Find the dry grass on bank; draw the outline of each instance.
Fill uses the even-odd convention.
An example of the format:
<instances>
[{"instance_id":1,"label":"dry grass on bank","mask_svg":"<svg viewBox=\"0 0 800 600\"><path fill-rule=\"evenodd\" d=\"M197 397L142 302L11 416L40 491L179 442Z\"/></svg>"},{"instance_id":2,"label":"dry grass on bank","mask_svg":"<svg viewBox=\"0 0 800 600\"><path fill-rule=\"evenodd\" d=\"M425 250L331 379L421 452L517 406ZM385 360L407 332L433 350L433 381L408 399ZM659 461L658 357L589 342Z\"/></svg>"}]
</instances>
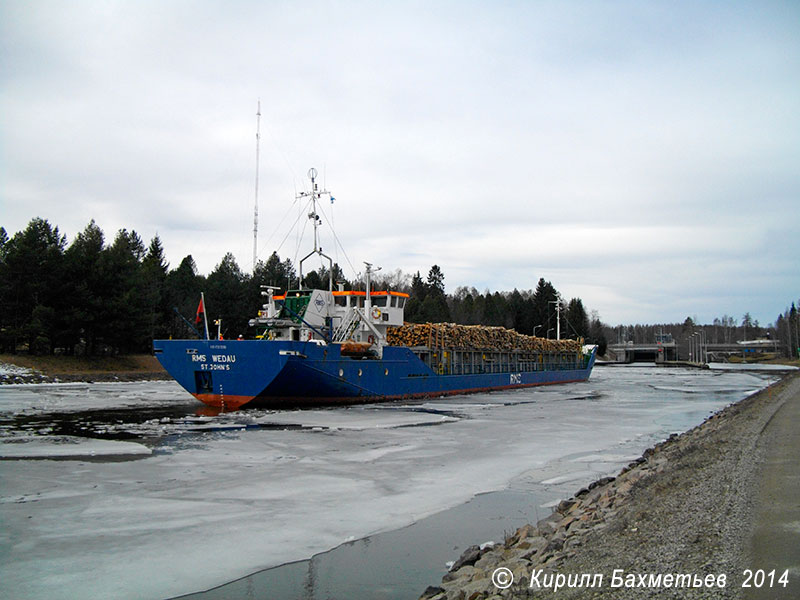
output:
<instances>
[{"instance_id":1,"label":"dry grass on bank","mask_svg":"<svg viewBox=\"0 0 800 600\"><path fill-rule=\"evenodd\" d=\"M81 357L60 355L56 356L40 356L0 354L0 363L10 364L38 371L50 377L69 375L112 374L132 374L165 372L153 355L130 355L110 357Z\"/></svg>"}]
</instances>

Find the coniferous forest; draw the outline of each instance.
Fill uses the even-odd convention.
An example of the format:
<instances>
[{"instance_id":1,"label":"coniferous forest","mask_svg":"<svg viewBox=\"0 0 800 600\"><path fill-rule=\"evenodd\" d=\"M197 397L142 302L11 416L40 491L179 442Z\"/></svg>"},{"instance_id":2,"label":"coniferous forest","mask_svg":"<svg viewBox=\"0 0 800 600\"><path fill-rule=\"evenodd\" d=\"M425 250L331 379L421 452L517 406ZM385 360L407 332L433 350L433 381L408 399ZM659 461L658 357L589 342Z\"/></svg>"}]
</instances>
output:
<instances>
[{"instance_id":1,"label":"coniferous forest","mask_svg":"<svg viewBox=\"0 0 800 600\"><path fill-rule=\"evenodd\" d=\"M153 339L200 336L196 318L201 291L204 295L208 321L221 319L223 338L249 337L248 322L262 306L261 285L271 285L284 290L298 287L297 274L292 262L273 253L266 261L259 261L253 273L243 273L232 254L226 254L209 275L200 274L190 254L175 267L168 264L158 235L146 244L135 231L119 230L111 241L93 220L71 242L45 219L33 218L24 230L11 236L0 226L0 353L105 355L150 352ZM459 286L452 294L445 293L445 274L434 264L425 276L397 271L373 278L373 289L390 289L411 294L404 316L408 322L449 322L507 327L524 334L555 338L556 327L555 302L560 295L551 283L540 278L534 290L494 292ZM610 328L602 323L596 313L588 314L580 297L562 301L561 336L598 344L601 355L608 344L629 338L664 326L634 326ZM793 303L771 328L762 328L744 318L739 328L728 316L722 329L730 337L749 325L751 338L758 334L773 335L780 339L786 355L797 355L798 314ZM327 288L328 271L323 267L304 276L303 286ZM364 289L363 280L347 281L338 265L334 265L335 282L344 282L347 289ZM685 330L688 323L669 325L670 329Z\"/></svg>"},{"instance_id":2,"label":"coniferous forest","mask_svg":"<svg viewBox=\"0 0 800 600\"><path fill-rule=\"evenodd\" d=\"M89 355L149 352L153 338L194 337L199 296L203 291L209 320L221 319L223 337L248 337L248 322L262 305L261 285L277 286L282 290L299 285L293 262L274 253L265 261L259 261L253 273L244 273L231 253L225 255L209 275L199 274L191 255L184 258L176 268L167 263L161 241L156 235L147 245L135 231L119 230L111 241L93 220L71 242L45 219L34 218L23 231L10 236L0 227L0 352L13 352L83 354ZM505 326L523 333L554 337L556 288L541 278L535 291L483 292L462 287L449 295L445 293L444 273L434 264L424 279L419 272L410 277L399 271L374 279L373 289L389 288L411 294L406 310L407 322L448 322ZM562 313L562 336L602 339L602 326L598 319L590 320L580 299L571 299ZM327 288L329 274L324 267L305 276L304 286ZM338 265L334 265L335 279L350 289L363 289L363 281L347 281Z\"/></svg>"}]
</instances>

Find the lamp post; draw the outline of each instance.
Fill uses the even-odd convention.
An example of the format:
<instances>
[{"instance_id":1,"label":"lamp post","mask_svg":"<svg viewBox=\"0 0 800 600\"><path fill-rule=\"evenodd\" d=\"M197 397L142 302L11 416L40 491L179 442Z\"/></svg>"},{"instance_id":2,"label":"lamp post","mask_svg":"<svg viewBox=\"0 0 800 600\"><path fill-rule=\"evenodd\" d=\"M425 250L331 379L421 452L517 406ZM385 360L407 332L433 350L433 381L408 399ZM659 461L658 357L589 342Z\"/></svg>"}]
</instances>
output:
<instances>
[{"instance_id":1,"label":"lamp post","mask_svg":"<svg viewBox=\"0 0 800 600\"><path fill-rule=\"evenodd\" d=\"M696 346L696 361L699 365L704 363L703 354L703 334L702 329L701 331L697 331L693 334L697 337Z\"/></svg>"},{"instance_id":2,"label":"lamp post","mask_svg":"<svg viewBox=\"0 0 800 600\"><path fill-rule=\"evenodd\" d=\"M703 334L699 332L696 332L697 336L697 362L702 364L703 360Z\"/></svg>"},{"instance_id":3,"label":"lamp post","mask_svg":"<svg viewBox=\"0 0 800 600\"><path fill-rule=\"evenodd\" d=\"M706 365L707 361L707 345L706 334L705 330L700 330L700 340L701 346L700 351L701 363Z\"/></svg>"},{"instance_id":4,"label":"lamp post","mask_svg":"<svg viewBox=\"0 0 800 600\"><path fill-rule=\"evenodd\" d=\"M557 300L553 301L549 301L548 305L549 304L555 304L556 314L556 339L560 341L560 319L561 303L561 299L560 295L557 295ZM548 340L549 338L549 331L548 333Z\"/></svg>"},{"instance_id":5,"label":"lamp post","mask_svg":"<svg viewBox=\"0 0 800 600\"><path fill-rule=\"evenodd\" d=\"M535 338L536 332L536 330L541 327L543 326L541 324L539 325L534 326L533 331L533 335Z\"/></svg>"}]
</instances>

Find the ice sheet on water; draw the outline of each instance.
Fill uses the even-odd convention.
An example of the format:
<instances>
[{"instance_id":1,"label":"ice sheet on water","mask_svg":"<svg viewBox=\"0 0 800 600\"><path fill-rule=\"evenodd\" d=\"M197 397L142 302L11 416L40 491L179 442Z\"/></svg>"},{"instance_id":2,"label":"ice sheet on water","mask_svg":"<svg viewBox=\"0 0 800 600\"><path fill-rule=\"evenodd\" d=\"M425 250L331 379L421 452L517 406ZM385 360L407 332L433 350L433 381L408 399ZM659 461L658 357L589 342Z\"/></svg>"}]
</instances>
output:
<instances>
[{"instance_id":1,"label":"ice sheet on water","mask_svg":"<svg viewBox=\"0 0 800 600\"><path fill-rule=\"evenodd\" d=\"M692 386L678 386L656 385L651 385L652 389L662 391L671 391L689 394L707 394L711 393L718 394L724 394L732 392L737 392L742 389L738 387L734 387L727 389L718 387L704 386L700 387ZM750 390L751 392L756 390Z\"/></svg>"},{"instance_id":2,"label":"ice sheet on water","mask_svg":"<svg viewBox=\"0 0 800 600\"><path fill-rule=\"evenodd\" d=\"M596 474L596 472L591 470L585 470L581 471L574 471L569 473L569 474L547 479L540 482L543 485L548 485L559 484L578 481L591 481Z\"/></svg>"},{"instance_id":3,"label":"ice sheet on water","mask_svg":"<svg viewBox=\"0 0 800 600\"><path fill-rule=\"evenodd\" d=\"M0 439L0 458L15 458L19 459L30 458L42 459L42 458L134 456L144 456L152 454L152 450L144 445L132 442L114 441L67 436L14 436Z\"/></svg>"},{"instance_id":4,"label":"ice sheet on water","mask_svg":"<svg viewBox=\"0 0 800 600\"><path fill-rule=\"evenodd\" d=\"M632 461L638 458L639 454L626 454L604 453L593 453L576 457L571 459L572 462L583 463L587 463L602 462L618 464Z\"/></svg>"},{"instance_id":5,"label":"ice sheet on water","mask_svg":"<svg viewBox=\"0 0 800 600\"><path fill-rule=\"evenodd\" d=\"M795 366L774 364L759 364L745 363L741 364L735 363L709 363L709 368L713 370L726 371L739 371L762 372L769 372L792 371L799 369Z\"/></svg>"},{"instance_id":6,"label":"ice sheet on water","mask_svg":"<svg viewBox=\"0 0 800 600\"><path fill-rule=\"evenodd\" d=\"M741 392L703 395L646 389L653 378L669 382L669 375L654 369L616 370L618 374L598 371L588 383L435 400L425 403L280 413L257 411L222 415L213 418L153 419L137 424L155 452L143 460L122 462L48 461L0 461L0 519L4 524L0 537L0 579L11 597L111 597L118 598L169 597L214 586L263 568L305 558L352 539L410 524L429 514L460 504L478 493L513 487L524 490L559 477L568 479L547 487L565 495L618 467L609 461L616 456L626 459L675 431L695 426L710 412L744 396ZM68 386L56 386L11 403L33 415L57 407L66 412L106 403L118 406L139 400L144 414L178 397L172 383L114 385L101 394L96 386L84 386L79 394ZM729 388L752 389L749 375L725 374L719 383ZM685 380L696 375L676 370L675 377ZM0 389L0 404L15 393Z\"/></svg>"},{"instance_id":7,"label":"ice sheet on water","mask_svg":"<svg viewBox=\"0 0 800 600\"><path fill-rule=\"evenodd\" d=\"M336 410L301 410L285 412L276 412L254 419L254 423L265 425L290 425L330 430L347 430L388 429L402 427L442 424L459 420L452 416L418 410L386 409L377 408L367 409L356 407Z\"/></svg>"},{"instance_id":8,"label":"ice sheet on water","mask_svg":"<svg viewBox=\"0 0 800 600\"><path fill-rule=\"evenodd\" d=\"M174 382L163 382L144 381L140 382L76 383L56 384L52 383L38 384L6 385L0 387L0 415L78 412L93 410L104 410L128 408L145 409L154 407L197 404L195 400Z\"/></svg>"}]
</instances>

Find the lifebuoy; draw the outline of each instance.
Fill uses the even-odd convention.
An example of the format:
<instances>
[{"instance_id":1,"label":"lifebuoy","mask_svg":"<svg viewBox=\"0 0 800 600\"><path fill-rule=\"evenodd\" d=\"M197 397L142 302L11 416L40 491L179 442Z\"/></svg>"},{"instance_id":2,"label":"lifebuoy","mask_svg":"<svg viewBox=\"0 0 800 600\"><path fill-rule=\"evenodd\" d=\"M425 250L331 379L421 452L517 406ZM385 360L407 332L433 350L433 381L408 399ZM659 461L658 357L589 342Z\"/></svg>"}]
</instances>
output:
<instances>
[{"instance_id":1,"label":"lifebuoy","mask_svg":"<svg viewBox=\"0 0 800 600\"><path fill-rule=\"evenodd\" d=\"M368 341L370 345L374 344L375 340L374 336L373 335L369 335L368 337Z\"/></svg>"},{"instance_id":2,"label":"lifebuoy","mask_svg":"<svg viewBox=\"0 0 800 600\"><path fill-rule=\"evenodd\" d=\"M309 330L307 333L307 339L309 342L312 338L312 331Z\"/></svg>"},{"instance_id":3,"label":"lifebuoy","mask_svg":"<svg viewBox=\"0 0 800 600\"><path fill-rule=\"evenodd\" d=\"M371 313L372 318L378 320L381 316L381 312L379 308L377 307L373 307Z\"/></svg>"}]
</instances>

